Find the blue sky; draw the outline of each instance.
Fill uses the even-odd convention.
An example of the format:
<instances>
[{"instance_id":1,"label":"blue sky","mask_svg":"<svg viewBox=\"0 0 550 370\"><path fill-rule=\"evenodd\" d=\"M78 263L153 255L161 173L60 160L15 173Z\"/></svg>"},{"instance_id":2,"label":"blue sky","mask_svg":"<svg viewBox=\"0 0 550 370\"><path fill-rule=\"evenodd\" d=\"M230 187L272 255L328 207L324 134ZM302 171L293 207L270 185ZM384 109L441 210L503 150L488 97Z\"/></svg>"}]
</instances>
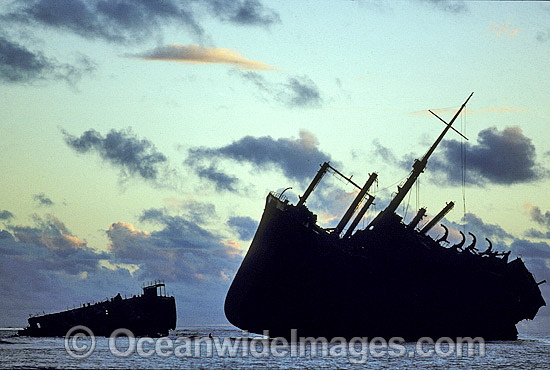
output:
<instances>
[{"instance_id":1,"label":"blue sky","mask_svg":"<svg viewBox=\"0 0 550 370\"><path fill-rule=\"evenodd\" d=\"M359 1L226 1L32 0L2 3L0 9L0 95L4 103L0 112L1 173L0 214L0 281L4 293L0 326L24 326L29 313L58 310L85 301L138 292L143 281L163 278L177 298L179 325L227 323L222 312L225 292L248 247L269 191L293 187L287 194L294 203L325 159L361 183L374 171L379 174L377 210L382 207L408 172L413 159L422 155L444 126L426 111L430 109L448 120L471 92L475 93L456 126L470 138L467 144L451 132L435 153L408 204L406 220L413 216L417 206L425 206L432 217L451 199L458 204L446 218L453 238L464 228L523 259L538 280L550 280L549 109L550 5L543 2ZM329 177L308 202L324 226L334 226L354 197L354 188ZM461 182L460 146L467 149L465 202ZM548 323L549 310L544 308L535 322L522 325L523 331ZM548 303L550 294L548 284L541 286Z\"/></svg>"}]
</instances>

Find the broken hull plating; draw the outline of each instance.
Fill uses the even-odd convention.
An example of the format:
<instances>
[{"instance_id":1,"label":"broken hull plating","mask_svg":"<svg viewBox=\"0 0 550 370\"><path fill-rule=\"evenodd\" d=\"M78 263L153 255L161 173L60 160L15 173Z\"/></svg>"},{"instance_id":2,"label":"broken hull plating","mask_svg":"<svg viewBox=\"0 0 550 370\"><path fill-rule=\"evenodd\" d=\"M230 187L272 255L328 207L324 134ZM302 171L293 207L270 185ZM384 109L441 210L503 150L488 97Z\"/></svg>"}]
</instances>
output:
<instances>
[{"instance_id":1,"label":"broken hull plating","mask_svg":"<svg viewBox=\"0 0 550 370\"><path fill-rule=\"evenodd\" d=\"M495 257L481 257L444 248L428 237L406 228L398 216L388 219L373 231L361 230L348 239L341 239L316 226L314 217L305 206L292 206L270 194L257 232L228 292L225 303L226 318L234 325L244 330L261 334L268 329L270 336L290 337L292 329L297 329L297 336L334 337L400 337L410 340L426 337L480 337L497 340L517 339L516 323L524 319L533 319L540 307L545 304L535 281L520 259L508 262Z\"/></svg>"}]
</instances>

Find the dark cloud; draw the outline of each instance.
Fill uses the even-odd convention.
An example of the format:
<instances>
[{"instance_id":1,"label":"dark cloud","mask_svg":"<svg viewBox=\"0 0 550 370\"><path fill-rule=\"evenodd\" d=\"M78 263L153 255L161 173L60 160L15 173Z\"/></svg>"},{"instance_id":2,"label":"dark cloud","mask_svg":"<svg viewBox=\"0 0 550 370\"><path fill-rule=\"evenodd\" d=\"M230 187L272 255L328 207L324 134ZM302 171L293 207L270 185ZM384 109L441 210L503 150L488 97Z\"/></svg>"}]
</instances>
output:
<instances>
[{"instance_id":1,"label":"dark cloud","mask_svg":"<svg viewBox=\"0 0 550 370\"><path fill-rule=\"evenodd\" d=\"M157 150L151 141L144 139L140 139L129 129L117 131L112 129L105 137L95 130L91 129L82 134L80 137L76 137L63 131L65 141L71 148L80 153L96 152L104 160L116 167L120 168L123 177L137 176L151 181L159 186L162 182L161 175L166 175L168 171L167 167L167 160L166 156ZM165 170L164 174L160 172Z\"/></svg>"},{"instance_id":2,"label":"dark cloud","mask_svg":"<svg viewBox=\"0 0 550 370\"><path fill-rule=\"evenodd\" d=\"M222 20L237 24L248 25L252 25L269 26L269 25L281 22L280 16L273 10L265 7L257 0L246 0L242 1L228 0L208 0L205 4L216 17Z\"/></svg>"},{"instance_id":3,"label":"dark cloud","mask_svg":"<svg viewBox=\"0 0 550 370\"><path fill-rule=\"evenodd\" d=\"M18 23L45 26L56 29L68 31L89 39L102 39L110 42L123 43L137 43L160 34L160 30L168 23L186 28L192 35L200 38L204 38L205 32L198 20L204 13L220 20L239 25L267 26L280 22L279 15L274 11L265 7L257 0L234 1L214 0L208 0L202 3L191 0L105 0L95 1L73 0L26 0L17 2L10 14L5 15L3 19Z\"/></svg>"},{"instance_id":4,"label":"dark cloud","mask_svg":"<svg viewBox=\"0 0 550 370\"><path fill-rule=\"evenodd\" d=\"M292 93L287 96L288 104L293 107L297 107L320 106L322 102L319 89L315 83L309 78L305 76L297 78L290 78L286 85Z\"/></svg>"},{"instance_id":5,"label":"dark cloud","mask_svg":"<svg viewBox=\"0 0 550 370\"><path fill-rule=\"evenodd\" d=\"M249 72L238 72L243 79L252 83L261 91L276 101L290 108L297 108L318 107L322 105L323 101L319 87L307 76L289 77L286 83L273 83L268 81L261 75L255 72L247 71Z\"/></svg>"},{"instance_id":6,"label":"dark cloud","mask_svg":"<svg viewBox=\"0 0 550 370\"><path fill-rule=\"evenodd\" d=\"M500 131L495 127L489 128L482 131L478 134L477 144L465 143L466 157L466 179L468 183L482 186L487 183L510 184L534 181L543 177L544 171L536 161L536 151L531 139L523 135L519 127L513 126ZM461 173L461 142L454 140L444 140L428 164L429 169L445 176L445 182L452 184L460 184L462 180Z\"/></svg>"},{"instance_id":7,"label":"dark cloud","mask_svg":"<svg viewBox=\"0 0 550 370\"><path fill-rule=\"evenodd\" d=\"M36 263L35 268L45 270L58 271L62 271L68 274L75 275L85 272L93 271L97 269L99 260L107 258L105 254L96 252L87 246L86 241L80 239L76 236L72 234L62 222L52 215L49 215L44 219L34 215L35 227L17 225L9 228L14 237L9 242L2 244L3 253L11 255L17 255L21 256L32 255L40 258Z\"/></svg>"},{"instance_id":8,"label":"dark cloud","mask_svg":"<svg viewBox=\"0 0 550 370\"><path fill-rule=\"evenodd\" d=\"M204 169L200 163L205 160L226 159L234 160L240 163L251 163L255 168L263 170L280 169L288 178L304 182L308 180L316 173L319 164L330 160L330 156L318 149L319 143L314 135L302 129L298 139L281 138L276 140L269 136L256 138L251 136L247 136L226 146L218 148L211 148L201 147L189 149L189 156L185 162L199 172ZM223 179L230 175L218 174ZM215 178L211 178L216 184L221 183ZM208 178L204 173L203 177Z\"/></svg>"},{"instance_id":9,"label":"dark cloud","mask_svg":"<svg viewBox=\"0 0 550 370\"><path fill-rule=\"evenodd\" d=\"M490 238L494 238L502 240L509 238L513 238L513 236L505 231L503 228L498 225L485 223L480 217L472 213L466 213L462 220L467 226L468 228L485 237Z\"/></svg>"},{"instance_id":10,"label":"dark cloud","mask_svg":"<svg viewBox=\"0 0 550 370\"><path fill-rule=\"evenodd\" d=\"M239 239L247 241L252 239L258 226L258 222L250 217L237 216L228 218L227 225L231 227L234 231L238 233Z\"/></svg>"},{"instance_id":11,"label":"dark cloud","mask_svg":"<svg viewBox=\"0 0 550 370\"><path fill-rule=\"evenodd\" d=\"M550 231L543 232L532 228L531 228L527 230L526 230L524 234L527 237L541 239L550 239Z\"/></svg>"},{"instance_id":12,"label":"dark cloud","mask_svg":"<svg viewBox=\"0 0 550 370\"><path fill-rule=\"evenodd\" d=\"M376 156L385 161L389 163L397 163L399 162L393 153L389 148L384 146L380 143L378 139L374 139L372 142L373 147L372 151ZM413 161L409 161L407 166L410 166Z\"/></svg>"},{"instance_id":13,"label":"dark cloud","mask_svg":"<svg viewBox=\"0 0 550 370\"><path fill-rule=\"evenodd\" d=\"M462 231L467 236L466 245L470 244L472 240L468 233L469 232L473 233L477 238L476 247L482 251L489 245L485 240L485 238L491 239L493 246L493 250L504 251L510 251L509 242L515 239L515 237L506 231L500 226L495 224L491 224L484 221L478 216L472 213L467 213L462 218L460 223L444 221L443 223L451 229L457 231L448 237L452 244L459 242L460 238L458 231ZM436 227L432 230L432 234L441 229L442 228ZM428 223L427 219L424 223Z\"/></svg>"},{"instance_id":14,"label":"dark cloud","mask_svg":"<svg viewBox=\"0 0 550 370\"><path fill-rule=\"evenodd\" d=\"M229 175L217 169L215 165L212 164L206 167L204 166L199 166L195 167L195 171L200 178L208 180L214 183L217 191L225 191L236 192L239 181L235 176Z\"/></svg>"},{"instance_id":15,"label":"dark cloud","mask_svg":"<svg viewBox=\"0 0 550 370\"><path fill-rule=\"evenodd\" d=\"M533 238L542 239L550 239L550 211L542 212L540 207L532 205L527 205L528 209L528 213L531 219L531 220L544 227L547 231L542 231L531 228L525 231L525 236Z\"/></svg>"},{"instance_id":16,"label":"dark cloud","mask_svg":"<svg viewBox=\"0 0 550 370\"><path fill-rule=\"evenodd\" d=\"M184 26L194 34L200 36L205 32L196 21L187 1L181 4L172 0L155 1L143 0L108 0L96 1L72 0L26 0L18 3L18 7L5 18L25 24L32 23L72 32L88 39L101 39L113 42L124 43L140 42L155 34L162 25L171 22L175 24Z\"/></svg>"},{"instance_id":17,"label":"dark cloud","mask_svg":"<svg viewBox=\"0 0 550 370\"><path fill-rule=\"evenodd\" d=\"M160 231L148 232L139 230L129 223L119 222L112 224L107 233L110 240L109 248L116 262L135 264L139 266L138 274L142 279L149 278L162 278L168 281L177 281L193 283L216 280L224 280L236 271L241 254L238 244L225 242L218 236L182 216L171 216L163 210L153 209L144 212L140 218L141 222L150 222L161 226Z\"/></svg>"},{"instance_id":18,"label":"dark cloud","mask_svg":"<svg viewBox=\"0 0 550 370\"><path fill-rule=\"evenodd\" d=\"M205 203L194 201L190 201L185 203L184 207L182 209L190 219L192 221L199 224L202 224L216 217L215 205L211 203Z\"/></svg>"},{"instance_id":19,"label":"dark cloud","mask_svg":"<svg viewBox=\"0 0 550 370\"><path fill-rule=\"evenodd\" d=\"M41 206L50 206L54 205L54 202L48 197L43 193L41 193L33 195L33 199Z\"/></svg>"},{"instance_id":20,"label":"dark cloud","mask_svg":"<svg viewBox=\"0 0 550 370\"><path fill-rule=\"evenodd\" d=\"M44 73L47 73L52 67L51 63L40 53L35 54L29 51L21 45L12 42L4 38L0 38L0 76L4 82L25 82L37 79Z\"/></svg>"},{"instance_id":21,"label":"dark cloud","mask_svg":"<svg viewBox=\"0 0 550 370\"><path fill-rule=\"evenodd\" d=\"M542 213L541 209L537 206L530 206L529 209L529 214L532 220L541 225L546 227L550 230L550 211L546 211L545 213Z\"/></svg>"},{"instance_id":22,"label":"dark cloud","mask_svg":"<svg viewBox=\"0 0 550 370\"><path fill-rule=\"evenodd\" d=\"M0 220L10 221L10 220L14 218L14 216L10 211L6 210L1 210L0 213Z\"/></svg>"},{"instance_id":23,"label":"dark cloud","mask_svg":"<svg viewBox=\"0 0 550 370\"><path fill-rule=\"evenodd\" d=\"M521 239L517 239L512 242L511 246L512 252L516 255L523 257L536 258L546 259L550 259L550 245L545 242L532 242L527 240Z\"/></svg>"},{"instance_id":24,"label":"dark cloud","mask_svg":"<svg viewBox=\"0 0 550 370\"><path fill-rule=\"evenodd\" d=\"M458 14L459 13L467 13L469 10L465 2L464 1L442 0L419 0L424 3L431 4L435 8L446 12Z\"/></svg>"},{"instance_id":25,"label":"dark cloud","mask_svg":"<svg viewBox=\"0 0 550 370\"><path fill-rule=\"evenodd\" d=\"M61 63L51 58L47 58L39 51L33 52L21 45L5 38L0 35L0 80L9 83L29 83L44 80L63 80L71 84L78 82L83 75L95 71L95 64L85 57L80 57L78 61L73 65Z\"/></svg>"},{"instance_id":26,"label":"dark cloud","mask_svg":"<svg viewBox=\"0 0 550 370\"><path fill-rule=\"evenodd\" d=\"M537 230L533 228L527 229L524 233L525 236L530 238L545 239L550 239L550 231L544 232Z\"/></svg>"}]
</instances>

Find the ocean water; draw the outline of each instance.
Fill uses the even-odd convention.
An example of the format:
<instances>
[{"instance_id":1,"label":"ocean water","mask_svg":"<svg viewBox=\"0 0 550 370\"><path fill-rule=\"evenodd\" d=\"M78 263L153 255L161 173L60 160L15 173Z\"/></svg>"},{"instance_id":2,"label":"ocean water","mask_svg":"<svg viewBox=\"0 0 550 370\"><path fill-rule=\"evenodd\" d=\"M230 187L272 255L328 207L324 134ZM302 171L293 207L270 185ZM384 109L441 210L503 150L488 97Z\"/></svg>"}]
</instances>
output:
<instances>
[{"instance_id":1,"label":"ocean water","mask_svg":"<svg viewBox=\"0 0 550 370\"><path fill-rule=\"evenodd\" d=\"M266 340L261 336L245 333L234 327L207 326L176 329L166 338L135 338L133 342L124 335L113 340L103 337L95 337L95 347L86 358L76 358L92 348L90 338L65 339L56 337L41 338L19 337L15 330L0 330L0 368L89 368L93 369L162 368L235 369L261 368L278 369L388 369L392 368L409 369L423 368L472 369L503 368L516 369L550 369L550 336L546 334L521 335L518 341L487 342L482 345L477 343L472 347L473 351L469 354L466 347L447 342L435 343L399 343L393 347L380 342L374 345L358 341L354 343L340 342L328 343L326 347L308 345L288 344L281 340Z\"/></svg>"}]
</instances>

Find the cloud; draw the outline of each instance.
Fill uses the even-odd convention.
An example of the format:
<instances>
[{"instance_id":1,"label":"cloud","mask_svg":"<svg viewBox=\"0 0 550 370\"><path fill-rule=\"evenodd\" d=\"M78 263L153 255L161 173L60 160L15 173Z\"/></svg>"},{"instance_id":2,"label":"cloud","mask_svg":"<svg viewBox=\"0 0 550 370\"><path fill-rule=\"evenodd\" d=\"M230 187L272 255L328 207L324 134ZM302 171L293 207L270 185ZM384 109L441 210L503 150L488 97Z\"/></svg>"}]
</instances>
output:
<instances>
[{"instance_id":1,"label":"cloud","mask_svg":"<svg viewBox=\"0 0 550 370\"><path fill-rule=\"evenodd\" d=\"M254 25L269 26L269 25L281 22L280 16L274 10L264 7L259 1L255 0L236 1L232 0L209 0L204 3L216 17L224 21L245 25Z\"/></svg>"},{"instance_id":2,"label":"cloud","mask_svg":"<svg viewBox=\"0 0 550 370\"><path fill-rule=\"evenodd\" d=\"M15 11L8 15L8 19L25 24L30 23L42 25L61 30L69 31L89 39L100 39L119 43L140 42L155 34L162 25L170 22L184 26L194 34L200 36L205 32L196 21L187 1L183 5L171 0L156 1L140 0L112 0L98 1L70 0L28 0L21 2Z\"/></svg>"},{"instance_id":3,"label":"cloud","mask_svg":"<svg viewBox=\"0 0 550 370\"><path fill-rule=\"evenodd\" d=\"M14 217L14 216L10 211L6 210L1 210L0 213L0 220L9 221L13 219Z\"/></svg>"},{"instance_id":4,"label":"cloud","mask_svg":"<svg viewBox=\"0 0 550 370\"><path fill-rule=\"evenodd\" d=\"M206 203L197 201L193 199L188 199L184 200L172 197L164 199L168 209L174 209L182 212L192 221L199 224L203 224L213 219L217 218L216 214L215 205L211 203Z\"/></svg>"},{"instance_id":5,"label":"cloud","mask_svg":"<svg viewBox=\"0 0 550 370\"><path fill-rule=\"evenodd\" d=\"M517 255L527 258L533 258L550 259L550 245L545 242L532 242L527 240L521 239L517 239L512 242L511 247L512 251Z\"/></svg>"},{"instance_id":6,"label":"cloud","mask_svg":"<svg viewBox=\"0 0 550 370\"><path fill-rule=\"evenodd\" d=\"M258 222L255 220L247 216L246 217L242 216L233 216L228 219L227 225L239 235L239 239L244 241L251 240L258 226Z\"/></svg>"},{"instance_id":7,"label":"cloud","mask_svg":"<svg viewBox=\"0 0 550 370\"><path fill-rule=\"evenodd\" d=\"M550 239L550 231L542 232L533 228L529 228L531 229L526 230L524 234L527 237L541 239Z\"/></svg>"},{"instance_id":8,"label":"cloud","mask_svg":"<svg viewBox=\"0 0 550 370\"><path fill-rule=\"evenodd\" d=\"M393 153L390 148L384 146L380 143L378 139L374 139L372 142L373 147L372 152L377 156L385 161L389 163L397 163L398 161L394 154Z\"/></svg>"},{"instance_id":9,"label":"cloud","mask_svg":"<svg viewBox=\"0 0 550 370\"><path fill-rule=\"evenodd\" d=\"M301 130L298 139L286 138L274 139L270 136L258 137L246 136L226 146L218 148L197 147L189 149L189 154L185 163L200 172L203 168L201 164L204 160L228 159L243 163L252 164L256 169L263 170L280 169L288 178L304 182L309 180L318 169L319 164L330 160L330 156L319 149L319 142L313 134L305 130ZM219 184L214 177L209 179ZM232 178L229 174L225 176Z\"/></svg>"},{"instance_id":10,"label":"cloud","mask_svg":"<svg viewBox=\"0 0 550 370\"><path fill-rule=\"evenodd\" d=\"M513 238L514 237L499 226L500 225L486 223L478 216L472 213L466 213L462 220L467 226L471 230L476 232L485 237L489 238L493 238L501 240Z\"/></svg>"},{"instance_id":11,"label":"cloud","mask_svg":"<svg viewBox=\"0 0 550 370\"><path fill-rule=\"evenodd\" d=\"M194 167L195 171L200 178L208 180L214 184L217 191L225 191L236 192L238 191L237 186L240 183L237 177L227 174L217 169L216 165L212 164L208 166L201 166L201 165Z\"/></svg>"},{"instance_id":12,"label":"cloud","mask_svg":"<svg viewBox=\"0 0 550 370\"><path fill-rule=\"evenodd\" d=\"M323 101L319 87L307 76L289 77L286 83L272 83L268 81L262 76L255 72L248 72L240 72L241 78L254 84L260 91L265 93L276 101L290 108L297 108L318 107L322 105Z\"/></svg>"},{"instance_id":13,"label":"cloud","mask_svg":"<svg viewBox=\"0 0 550 370\"><path fill-rule=\"evenodd\" d=\"M76 275L83 272L96 270L99 266L98 264L100 260L106 258L106 255L102 253L97 253L92 249L88 247L86 241L80 239L71 233L61 221L52 215L49 215L44 219L34 215L35 227L17 225L8 228L13 235L8 243L3 243L4 253L11 255L16 255L23 256L30 254L41 258L36 263L35 268L40 269L56 271L62 271L72 275Z\"/></svg>"},{"instance_id":14,"label":"cloud","mask_svg":"<svg viewBox=\"0 0 550 370\"><path fill-rule=\"evenodd\" d=\"M5 38L0 35L0 80L9 83L30 83L42 80L63 80L70 84L76 84L84 74L92 73L95 69L95 64L85 57L80 57L78 61L73 65L61 63L51 58L46 58L40 51L32 52L21 45Z\"/></svg>"},{"instance_id":15,"label":"cloud","mask_svg":"<svg viewBox=\"0 0 550 370\"><path fill-rule=\"evenodd\" d=\"M134 264L140 267L136 272L142 279L149 278L162 278L168 281L176 281L192 283L197 283L205 281L213 281L222 279L222 272L227 275L232 275L238 266L238 259L233 250L233 246L223 242L220 237L182 216L173 216L161 209L151 209L143 212L140 221L158 225L162 228L158 231L148 232L136 229L132 224L123 222L113 223L107 232L110 241L109 248L116 262Z\"/></svg>"},{"instance_id":16,"label":"cloud","mask_svg":"<svg viewBox=\"0 0 550 370\"><path fill-rule=\"evenodd\" d=\"M538 206L530 205L528 205L529 209L529 214L532 220L541 225L546 227L546 228L550 229L550 211L547 211L543 214L541 210Z\"/></svg>"},{"instance_id":17,"label":"cloud","mask_svg":"<svg viewBox=\"0 0 550 370\"><path fill-rule=\"evenodd\" d=\"M48 197L43 193L41 193L33 195L33 199L41 206L50 206L54 205L54 202Z\"/></svg>"},{"instance_id":18,"label":"cloud","mask_svg":"<svg viewBox=\"0 0 550 370\"><path fill-rule=\"evenodd\" d=\"M187 45L179 44L175 43L170 45L160 46L152 50L137 54L130 55L128 56L140 58L145 60L160 61L179 62L195 64L229 64L235 66L240 69L247 70L274 70L275 68L262 62L251 60L245 58L237 52L229 49L217 47L205 47L191 44Z\"/></svg>"},{"instance_id":19,"label":"cloud","mask_svg":"<svg viewBox=\"0 0 550 370\"><path fill-rule=\"evenodd\" d=\"M502 24L498 24L494 22L491 22L491 25L489 29L489 32L494 34L500 37L505 36L509 38L515 38L519 32L520 30L517 28L511 29L509 23Z\"/></svg>"},{"instance_id":20,"label":"cloud","mask_svg":"<svg viewBox=\"0 0 550 370\"><path fill-rule=\"evenodd\" d=\"M79 153L86 153L95 152L104 160L121 169L121 175L125 178L133 176L148 180L158 185L165 181L161 176L165 175L169 172L167 168L167 157L156 149L152 142L146 139L140 139L129 129L117 131L112 129L105 137L95 130L90 129L78 137L69 134L65 131L63 131L64 138L67 145Z\"/></svg>"},{"instance_id":21,"label":"cloud","mask_svg":"<svg viewBox=\"0 0 550 370\"><path fill-rule=\"evenodd\" d=\"M170 24L186 28L192 35L200 38L204 37L205 32L197 19L202 15L206 14L223 21L238 25L267 26L280 22L279 15L274 11L265 7L257 0L234 1L210 0L198 3L192 0L163 0L159 1L143 0L111 0L95 1L73 0L28 0L19 2L13 11L3 18L14 22L24 24L40 25L71 32L88 39L100 39L117 43L138 43L154 36L158 36L163 26Z\"/></svg>"},{"instance_id":22,"label":"cloud","mask_svg":"<svg viewBox=\"0 0 550 370\"><path fill-rule=\"evenodd\" d=\"M488 128L478 134L477 144L465 143L466 157L466 182L482 186L489 182L497 184L511 184L535 181L543 177L545 172L536 161L536 154L535 147L530 138L524 136L521 129L517 126L509 126L500 131L495 127ZM447 184L460 184L462 180L460 171L461 165L461 142L454 140L446 140L441 143L440 147L428 165L429 169L445 176Z\"/></svg>"},{"instance_id":23,"label":"cloud","mask_svg":"<svg viewBox=\"0 0 550 370\"><path fill-rule=\"evenodd\" d=\"M316 84L309 78L304 76L297 78L290 78L286 86L292 91L292 93L289 98L290 98L290 106L300 107L311 106L320 106L322 101L319 90Z\"/></svg>"},{"instance_id":24,"label":"cloud","mask_svg":"<svg viewBox=\"0 0 550 370\"><path fill-rule=\"evenodd\" d=\"M440 0L420 0L424 3L431 4L435 8L446 12L458 14L461 13L467 13L469 10L467 6L464 1Z\"/></svg>"},{"instance_id":25,"label":"cloud","mask_svg":"<svg viewBox=\"0 0 550 370\"><path fill-rule=\"evenodd\" d=\"M543 213L539 207L530 204L526 204L526 207L531 220L544 227L546 229L545 233L540 231L532 228L527 230L525 233L526 236L529 237L541 239L550 239L550 210Z\"/></svg>"}]
</instances>

